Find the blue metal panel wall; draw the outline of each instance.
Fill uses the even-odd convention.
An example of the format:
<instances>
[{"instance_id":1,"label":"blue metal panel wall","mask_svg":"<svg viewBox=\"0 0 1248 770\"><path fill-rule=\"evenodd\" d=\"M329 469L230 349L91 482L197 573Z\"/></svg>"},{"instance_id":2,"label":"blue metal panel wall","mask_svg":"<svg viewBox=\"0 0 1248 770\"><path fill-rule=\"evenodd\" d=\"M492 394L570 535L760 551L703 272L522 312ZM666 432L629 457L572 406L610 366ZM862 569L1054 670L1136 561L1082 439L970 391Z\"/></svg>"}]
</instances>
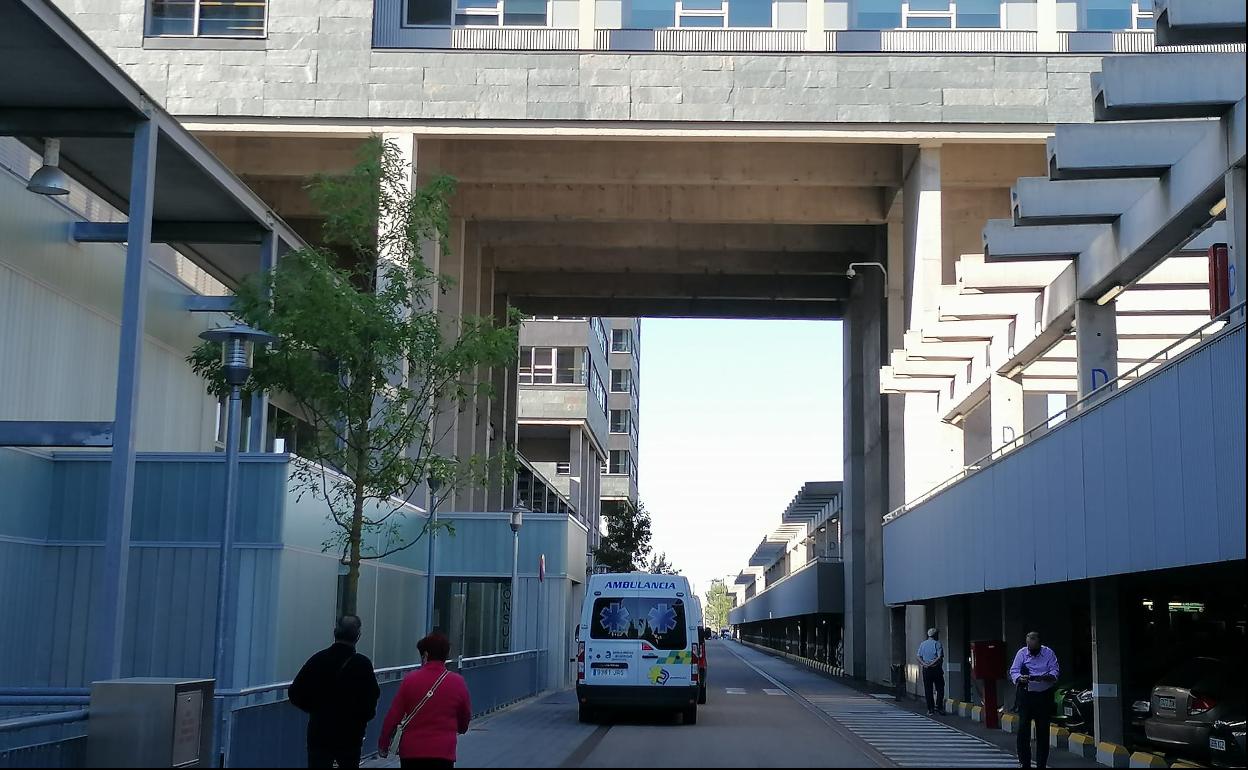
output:
<instances>
[{"instance_id":1,"label":"blue metal panel wall","mask_svg":"<svg viewBox=\"0 0 1248 770\"><path fill-rule=\"evenodd\" d=\"M1220 336L918 506L884 527L885 599L890 604L925 600L938 597L1245 558L1245 332L1242 326Z\"/></svg>"},{"instance_id":2,"label":"blue metal panel wall","mask_svg":"<svg viewBox=\"0 0 1248 770\"><path fill-rule=\"evenodd\" d=\"M0 448L0 535L18 538L45 539L47 535L53 485L53 464L49 458L21 450Z\"/></svg>"}]
</instances>

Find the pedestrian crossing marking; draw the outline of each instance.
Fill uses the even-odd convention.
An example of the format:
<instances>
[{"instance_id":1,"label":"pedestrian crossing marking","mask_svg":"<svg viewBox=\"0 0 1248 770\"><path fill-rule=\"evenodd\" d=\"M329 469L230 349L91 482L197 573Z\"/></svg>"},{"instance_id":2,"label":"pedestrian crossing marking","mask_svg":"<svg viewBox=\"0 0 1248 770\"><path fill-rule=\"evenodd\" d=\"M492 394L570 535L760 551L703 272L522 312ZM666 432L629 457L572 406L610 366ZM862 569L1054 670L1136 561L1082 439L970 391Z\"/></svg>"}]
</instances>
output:
<instances>
[{"instance_id":1,"label":"pedestrian crossing marking","mask_svg":"<svg viewBox=\"0 0 1248 770\"><path fill-rule=\"evenodd\" d=\"M785 694L782 690L771 688L763 688L763 692L767 695L772 696L781 696Z\"/></svg>"},{"instance_id":2,"label":"pedestrian crossing marking","mask_svg":"<svg viewBox=\"0 0 1248 770\"><path fill-rule=\"evenodd\" d=\"M731 695L745 695L746 693L745 689L743 688L729 687L731 688L726 688L726 694Z\"/></svg>"}]
</instances>

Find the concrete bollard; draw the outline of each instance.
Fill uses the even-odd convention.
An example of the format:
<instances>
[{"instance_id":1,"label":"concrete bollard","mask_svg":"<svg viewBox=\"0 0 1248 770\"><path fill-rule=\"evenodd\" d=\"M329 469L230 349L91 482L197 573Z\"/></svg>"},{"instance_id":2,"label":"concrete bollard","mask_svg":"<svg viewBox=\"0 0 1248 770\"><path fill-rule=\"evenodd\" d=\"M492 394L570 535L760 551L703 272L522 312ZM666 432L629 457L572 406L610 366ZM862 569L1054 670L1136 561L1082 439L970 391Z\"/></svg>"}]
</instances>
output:
<instances>
[{"instance_id":1,"label":"concrete bollard","mask_svg":"<svg viewBox=\"0 0 1248 770\"><path fill-rule=\"evenodd\" d=\"M1017 733L1019 724L1019 717L1015 714L1010 712L1006 712L1001 715L1001 729L1009 734Z\"/></svg>"},{"instance_id":2,"label":"concrete bollard","mask_svg":"<svg viewBox=\"0 0 1248 770\"><path fill-rule=\"evenodd\" d=\"M973 706L971 709L971 719L976 722L983 723L983 706Z\"/></svg>"},{"instance_id":3,"label":"concrete bollard","mask_svg":"<svg viewBox=\"0 0 1248 770\"><path fill-rule=\"evenodd\" d=\"M946 698L944 702L944 708L947 713L952 714L958 714L958 706L959 702L951 698Z\"/></svg>"},{"instance_id":4,"label":"concrete bollard","mask_svg":"<svg viewBox=\"0 0 1248 770\"><path fill-rule=\"evenodd\" d=\"M1164 768L1168 766L1164 758L1155 754L1148 752L1138 751L1131 754L1129 758L1129 767L1136 768L1152 768L1157 767Z\"/></svg>"},{"instance_id":5,"label":"concrete bollard","mask_svg":"<svg viewBox=\"0 0 1248 770\"><path fill-rule=\"evenodd\" d=\"M1051 725L1049 732L1049 743L1051 747L1063 750L1067 749L1071 733L1067 728Z\"/></svg>"},{"instance_id":6,"label":"concrete bollard","mask_svg":"<svg viewBox=\"0 0 1248 770\"><path fill-rule=\"evenodd\" d=\"M1125 747L1111 742L1101 741L1096 745L1096 758L1098 763L1110 767L1121 768L1128 767L1130 763L1130 754Z\"/></svg>"},{"instance_id":7,"label":"concrete bollard","mask_svg":"<svg viewBox=\"0 0 1248 770\"><path fill-rule=\"evenodd\" d=\"M1096 744L1093 736L1083 733L1071 733L1068 738L1067 749L1070 753L1075 754L1084 758L1094 758L1096 755Z\"/></svg>"},{"instance_id":8,"label":"concrete bollard","mask_svg":"<svg viewBox=\"0 0 1248 770\"><path fill-rule=\"evenodd\" d=\"M971 714L972 705L967 702L958 702L958 715L960 716L969 718Z\"/></svg>"}]
</instances>

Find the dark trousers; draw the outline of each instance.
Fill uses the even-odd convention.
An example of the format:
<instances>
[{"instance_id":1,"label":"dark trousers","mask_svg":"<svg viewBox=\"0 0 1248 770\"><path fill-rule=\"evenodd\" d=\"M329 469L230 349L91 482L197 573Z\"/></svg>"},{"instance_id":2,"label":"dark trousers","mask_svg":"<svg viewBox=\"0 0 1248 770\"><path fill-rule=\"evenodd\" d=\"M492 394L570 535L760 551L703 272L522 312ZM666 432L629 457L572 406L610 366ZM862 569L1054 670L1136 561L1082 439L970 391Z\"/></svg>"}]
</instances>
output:
<instances>
[{"instance_id":1,"label":"dark trousers","mask_svg":"<svg viewBox=\"0 0 1248 770\"><path fill-rule=\"evenodd\" d=\"M308 746L308 768L333 768L335 764L339 768L360 768L361 745L356 745L351 747L334 747Z\"/></svg>"},{"instance_id":2,"label":"dark trousers","mask_svg":"<svg viewBox=\"0 0 1248 770\"><path fill-rule=\"evenodd\" d=\"M930 712L937 710L944 711L945 689L944 671L940 666L922 667L922 677L927 709Z\"/></svg>"},{"instance_id":3,"label":"dark trousers","mask_svg":"<svg viewBox=\"0 0 1248 770\"><path fill-rule=\"evenodd\" d=\"M1036 766L1046 769L1050 745L1049 740L1049 728L1053 705L1053 691L1047 690L1040 692L1025 691L1020 700L1017 746L1018 758L1023 768L1031 768L1031 724L1035 724L1036 748Z\"/></svg>"},{"instance_id":4,"label":"dark trousers","mask_svg":"<svg viewBox=\"0 0 1248 770\"><path fill-rule=\"evenodd\" d=\"M450 760L433 758L409 758L400 760L400 766L405 770L442 770L454 767L454 762Z\"/></svg>"}]
</instances>

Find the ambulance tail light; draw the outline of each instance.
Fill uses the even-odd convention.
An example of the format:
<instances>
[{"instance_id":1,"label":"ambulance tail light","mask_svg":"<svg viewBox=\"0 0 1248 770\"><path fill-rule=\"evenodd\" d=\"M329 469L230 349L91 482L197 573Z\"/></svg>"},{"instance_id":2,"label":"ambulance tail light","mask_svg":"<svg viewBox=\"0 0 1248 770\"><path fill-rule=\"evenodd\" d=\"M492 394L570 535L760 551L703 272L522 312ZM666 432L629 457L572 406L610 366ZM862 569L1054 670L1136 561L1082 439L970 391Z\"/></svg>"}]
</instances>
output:
<instances>
[{"instance_id":1,"label":"ambulance tail light","mask_svg":"<svg viewBox=\"0 0 1248 770\"><path fill-rule=\"evenodd\" d=\"M585 677L585 642L579 641L577 649L577 678L578 682L584 681Z\"/></svg>"},{"instance_id":2,"label":"ambulance tail light","mask_svg":"<svg viewBox=\"0 0 1248 770\"><path fill-rule=\"evenodd\" d=\"M691 677L691 681L696 685L699 681L699 665L701 661L701 645L694 643L691 649L692 664Z\"/></svg>"}]
</instances>

